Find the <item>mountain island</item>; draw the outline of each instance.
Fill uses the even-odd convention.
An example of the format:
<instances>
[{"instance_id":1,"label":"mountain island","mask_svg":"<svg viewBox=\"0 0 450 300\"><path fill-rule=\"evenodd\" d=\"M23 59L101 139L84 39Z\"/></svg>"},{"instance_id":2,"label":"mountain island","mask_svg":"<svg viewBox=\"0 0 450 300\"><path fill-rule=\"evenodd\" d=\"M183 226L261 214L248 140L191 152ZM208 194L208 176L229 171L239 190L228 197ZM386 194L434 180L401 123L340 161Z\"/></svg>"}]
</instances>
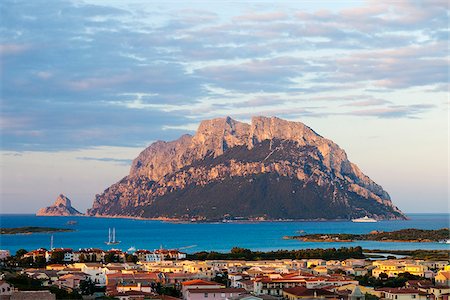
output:
<instances>
[{"instance_id":1,"label":"mountain island","mask_svg":"<svg viewBox=\"0 0 450 300\"><path fill-rule=\"evenodd\" d=\"M87 211L90 216L102 216L211 221L228 219L275 220L282 219L286 220L311 219L318 220L349 219L367 216L378 219L405 219L405 215L392 203L389 195L383 188L361 172L357 166L349 161L344 150L332 141L321 136L303 123L286 121L275 117L253 117L250 125L227 117L202 121L195 135L184 135L172 142L157 141L141 152L133 162L128 176L109 187L95 198L92 208Z\"/></svg>"}]
</instances>

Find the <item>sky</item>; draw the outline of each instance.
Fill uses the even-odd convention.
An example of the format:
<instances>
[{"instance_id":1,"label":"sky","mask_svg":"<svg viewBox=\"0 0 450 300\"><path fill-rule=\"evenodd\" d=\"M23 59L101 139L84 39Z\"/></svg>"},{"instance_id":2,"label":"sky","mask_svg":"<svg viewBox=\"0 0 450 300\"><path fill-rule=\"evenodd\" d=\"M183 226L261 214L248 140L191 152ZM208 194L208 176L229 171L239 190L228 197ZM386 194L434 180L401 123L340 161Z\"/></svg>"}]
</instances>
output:
<instances>
[{"instance_id":1,"label":"sky","mask_svg":"<svg viewBox=\"0 0 450 300\"><path fill-rule=\"evenodd\" d=\"M173 140L185 133L194 133L201 120L226 116L247 122L255 115L274 116L304 123L338 144L361 170L388 191L394 203L405 212L449 212L449 5L446 0L344 1L277 1L275 6L272 1L189 1L52 0L20 1L2 0L0 4L0 59L1 117L0 196L2 213L34 213L38 208L50 205L61 192L70 198L74 207L83 211L91 206L95 195L128 174L131 161L146 147L156 140Z\"/></svg>"}]
</instances>

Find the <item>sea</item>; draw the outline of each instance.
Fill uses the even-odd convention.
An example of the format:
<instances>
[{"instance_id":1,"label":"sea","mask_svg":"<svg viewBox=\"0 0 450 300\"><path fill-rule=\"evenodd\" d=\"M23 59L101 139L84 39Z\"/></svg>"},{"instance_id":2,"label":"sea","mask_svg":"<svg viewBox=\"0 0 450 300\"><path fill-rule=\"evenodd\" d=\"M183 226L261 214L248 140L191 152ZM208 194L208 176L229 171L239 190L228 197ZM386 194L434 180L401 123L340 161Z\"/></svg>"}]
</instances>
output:
<instances>
[{"instance_id":1,"label":"sea","mask_svg":"<svg viewBox=\"0 0 450 300\"><path fill-rule=\"evenodd\" d=\"M297 240L285 240L282 236L291 236L303 232L307 234L320 233L368 233L374 230L390 231L408 228L431 229L450 228L450 214L445 212L440 214L408 214L409 220L402 220L380 221L376 223L354 223L350 221L282 221L215 223L174 223L161 221L118 218L80 217L38 217L34 215L24 215L0 214L0 227L4 228L28 226L40 226L62 228L72 228L73 232L44 233L9 235L0 235L0 249L10 250L13 255L20 248L28 250L43 248L49 249L51 244L51 238L53 234L53 246L76 249L84 248L119 249L126 251L131 248L152 250L162 247L168 249L177 249L189 253L201 251L210 251L227 252L234 247L239 247L265 251L283 249L332 248L360 246L366 249L399 250L413 250L417 249L438 250L443 249L450 250L450 244L438 243L360 241L356 242L305 242ZM116 245L107 246L109 228L115 228L116 238L120 243ZM71 226L69 221L75 221Z\"/></svg>"}]
</instances>

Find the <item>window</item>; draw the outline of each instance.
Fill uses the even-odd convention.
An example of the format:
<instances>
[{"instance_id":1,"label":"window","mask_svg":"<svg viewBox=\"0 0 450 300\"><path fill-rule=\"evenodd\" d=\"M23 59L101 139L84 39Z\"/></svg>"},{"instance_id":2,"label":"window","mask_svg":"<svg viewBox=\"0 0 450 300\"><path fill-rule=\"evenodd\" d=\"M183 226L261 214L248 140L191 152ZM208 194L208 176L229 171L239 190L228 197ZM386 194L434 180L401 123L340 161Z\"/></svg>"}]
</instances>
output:
<instances>
[{"instance_id":1,"label":"window","mask_svg":"<svg viewBox=\"0 0 450 300\"><path fill-rule=\"evenodd\" d=\"M416 295L412 295L412 298L415 299L416 297Z\"/></svg>"},{"instance_id":2,"label":"window","mask_svg":"<svg viewBox=\"0 0 450 300\"><path fill-rule=\"evenodd\" d=\"M204 293L204 297L207 298L208 297L208 293Z\"/></svg>"}]
</instances>

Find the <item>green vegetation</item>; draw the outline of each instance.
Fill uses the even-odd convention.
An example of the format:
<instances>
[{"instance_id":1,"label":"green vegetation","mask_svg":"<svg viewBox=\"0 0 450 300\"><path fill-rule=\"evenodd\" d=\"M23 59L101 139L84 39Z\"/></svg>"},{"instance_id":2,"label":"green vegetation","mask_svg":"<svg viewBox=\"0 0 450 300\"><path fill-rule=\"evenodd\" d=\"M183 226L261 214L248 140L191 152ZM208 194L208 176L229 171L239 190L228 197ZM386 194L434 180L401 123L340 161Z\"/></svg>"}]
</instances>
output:
<instances>
[{"instance_id":1,"label":"green vegetation","mask_svg":"<svg viewBox=\"0 0 450 300\"><path fill-rule=\"evenodd\" d=\"M267 252L257 251L252 251L248 249L235 247L228 253L210 252L203 251L187 255L187 259L196 260L259 260L282 259L292 259L315 258L327 260L342 260L350 258L365 258L362 248L358 246L359 247L343 247L338 249L334 248L324 249L313 249L291 250L280 250Z\"/></svg>"},{"instance_id":2,"label":"green vegetation","mask_svg":"<svg viewBox=\"0 0 450 300\"><path fill-rule=\"evenodd\" d=\"M360 285L369 286L377 288L382 287L404 287L408 280L419 280L424 278L406 272L404 273L400 273L397 277L393 277L389 278L386 273L381 273L379 279L369 275L354 277L358 281Z\"/></svg>"},{"instance_id":3,"label":"green vegetation","mask_svg":"<svg viewBox=\"0 0 450 300\"><path fill-rule=\"evenodd\" d=\"M0 228L0 234L23 234L42 233L65 232L70 232L75 230L71 229L61 228L41 227L30 226L26 227L8 228Z\"/></svg>"},{"instance_id":4,"label":"green vegetation","mask_svg":"<svg viewBox=\"0 0 450 300\"><path fill-rule=\"evenodd\" d=\"M364 252L367 253L385 253L389 254L402 255L410 257L414 259L435 260L449 260L450 258L450 250L373 250L365 249Z\"/></svg>"},{"instance_id":5,"label":"green vegetation","mask_svg":"<svg viewBox=\"0 0 450 300\"><path fill-rule=\"evenodd\" d=\"M312 234L289 237L286 238L295 239L299 239L305 241L326 241L324 242L336 241L340 242L344 241L363 240L377 241L404 242L406 241L411 242L436 242L449 239L450 237L450 231L448 228L444 228L436 230L427 230L410 228L408 229L403 229L391 232L375 231L368 234Z\"/></svg>"}]
</instances>

